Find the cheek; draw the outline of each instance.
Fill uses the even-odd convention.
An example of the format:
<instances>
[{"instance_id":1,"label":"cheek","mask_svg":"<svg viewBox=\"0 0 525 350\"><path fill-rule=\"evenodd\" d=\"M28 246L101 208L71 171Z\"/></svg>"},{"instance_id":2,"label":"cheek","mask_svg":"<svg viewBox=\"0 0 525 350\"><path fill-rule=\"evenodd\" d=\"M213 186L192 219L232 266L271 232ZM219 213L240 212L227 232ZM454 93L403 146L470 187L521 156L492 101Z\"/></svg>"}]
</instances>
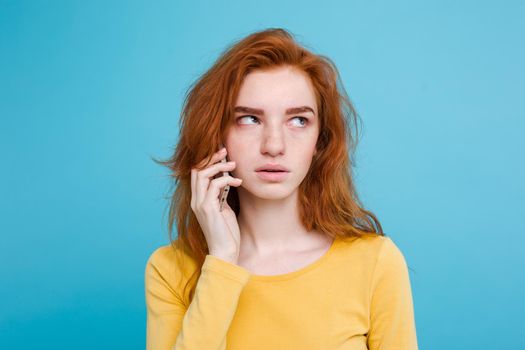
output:
<instances>
[{"instance_id":1,"label":"cheek","mask_svg":"<svg viewBox=\"0 0 525 350\"><path fill-rule=\"evenodd\" d=\"M248 160L249 156L246 151L250 149L254 144L253 139L244 140L241 138L234 135L229 135L225 141L225 146L228 150L227 157L229 161L235 161L238 165L244 160L242 159Z\"/></svg>"},{"instance_id":2,"label":"cheek","mask_svg":"<svg viewBox=\"0 0 525 350\"><path fill-rule=\"evenodd\" d=\"M247 155L243 152L238 150L242 150L242 148L239 148L234 145L231 145L231 149L230 147L229 149L227 145L228 153L226 157L227 161L235 161L236 165L233 171L235 173L239 173L239 171L243 171L244 167L245 169L248 164L249 166L249 159L247 159Z\"/></svg>"}]
</instances>

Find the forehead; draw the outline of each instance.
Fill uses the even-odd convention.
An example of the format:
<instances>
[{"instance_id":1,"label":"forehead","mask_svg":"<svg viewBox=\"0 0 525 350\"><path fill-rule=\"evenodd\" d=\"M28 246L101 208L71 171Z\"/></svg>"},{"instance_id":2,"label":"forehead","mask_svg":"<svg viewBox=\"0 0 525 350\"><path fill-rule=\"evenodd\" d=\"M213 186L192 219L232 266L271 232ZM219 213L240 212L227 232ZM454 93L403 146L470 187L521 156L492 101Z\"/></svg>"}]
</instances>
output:
<instances>
[{"instance_id":1,"label":"forehead","mask_svg":"<svg viewBox=\"0 0 525 350\"><path fill-rule=\"evenodd\" d=\"M245 105L256 108L279 111L287 109L292 106L311 106L316 112L317 110L315 90L308 75L302 71L289 67L281 67L268 70L257 70L248 74L243 81L238 95L236 105Z\"/></svg>"}]
</instances>

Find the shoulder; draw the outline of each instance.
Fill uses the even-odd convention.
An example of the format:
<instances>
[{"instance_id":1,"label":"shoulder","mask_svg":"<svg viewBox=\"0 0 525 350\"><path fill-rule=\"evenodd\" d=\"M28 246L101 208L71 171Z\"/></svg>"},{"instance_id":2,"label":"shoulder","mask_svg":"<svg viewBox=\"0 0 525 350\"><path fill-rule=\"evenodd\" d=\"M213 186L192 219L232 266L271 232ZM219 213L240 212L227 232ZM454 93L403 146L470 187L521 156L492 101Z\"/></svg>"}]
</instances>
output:
<instances>
[{"instance_id":1,"label":"shoulder","mask_svg":"<svg viewBox=\"0 0 525 350\"><path fill-rule=\"evenodd\" d=\"M177 249L170 244L169 244L158 247L154 250L150 255L147 262L147 265L164 265L168 263L174 261Z\"/></svg>"},{"instance_id":2,"label":"shoulder","mask_svg":"<svg viewBox=\"0 0 525 350\"><path fill-rule=\"evenodd\" d=\"M393 244L392 240L388 236L376 234L370 234L368 235L364 235L360 237L349 237L339 238L341 246L345 247L345 249L352 251L352 254L361 255L371 258L377 257L381 252L384 247Z\"/></svg>"},{"instance_id":3,"label":"shoulder","mask_svg":"<svg viewBox=\"0 0 525 350\"><path fill-rule=\"evenodd\" d=\"M393 286L408 284L409 277L407 264L404 255L394 240L396 240L388 236L379 236L369 241L364 245L368 244L374 252L373 255L373 259L370 263L372 275L372 289L380 285L389 287L385 289L394 288Z\"/></svg>"},{"instance_id":4,"label":"shoulder","mask_svg":"<svg viewBox=\"0 0 525 350\"><path fill-rule=\"evenodd\" d=\"M146 263L145 269L146 277L158 276L167 281L168 282L174 281L182 276L186 276L192 273L197 267L193 259L192 259L186 254L171 244L167 244L156 248L150 255Z\"/></svg>"},{"instance_id":5,"label":"shoulder","mask_svg":"<svg viewBox=\"0 0 525 350\"><path fill-rule=\"evenodd\" d=\"M377 264L382 264L388 267L392 268L396 268L399 270L406 270L406 263L405 258L402 252L398 246L391 237L384 236L377 258Z\"/></svg>"},{"instance_id":6,"label":"shoulder","mask_svg":"<svg viewBox=\"0 0 525 350\"><path fill-rule=\"evenodd\" d=\"M340 239L344 254L348 258L358 261L368 267L375 268L378 266L395 264L397 266L405 264L405 260L403 254L397 245L391 237L384 235L374 234L360 237L350 237Z\"/></svg>"}]
</instances>

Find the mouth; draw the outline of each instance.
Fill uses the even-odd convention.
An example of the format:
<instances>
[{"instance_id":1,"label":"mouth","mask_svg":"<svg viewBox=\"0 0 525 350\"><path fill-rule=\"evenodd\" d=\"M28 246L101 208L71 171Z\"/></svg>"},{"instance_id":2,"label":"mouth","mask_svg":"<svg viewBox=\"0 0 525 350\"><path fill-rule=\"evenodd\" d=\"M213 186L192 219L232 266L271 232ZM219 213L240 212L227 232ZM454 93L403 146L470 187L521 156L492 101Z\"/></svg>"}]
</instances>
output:
<instances>
[{"instance_id":1,"label":"mouth","mask_svg":"<svg viewBox=\"0 0 525 350\"><path fill-rule=\"evenodd\" d=\"M264 181L275 182L283 181L288 176L289 172L289 171L268 170L258 170L260 171L256 171L257 176Z\"/></svg>"},{"instance_id":2,"label":"mouth","mask_svg":"<svg viewBox=\"0 0 525 350\"><path fill-rule=\"evenodd\" d=\"M256 172L272 172L270 173L274 172L278 172L276 173L282 172L280 173L284 172L288 172L289 171L275 170L260 170Z\"/></svg>"},{"instance_id":3,"label":"mouth","mask_svg":"<svg viewBox=\"0 0 525 350\"><path fill-rule=\"evenodd\" d=\"M260 171L271 172L289 172L289 169L279 164L273 164L269 163L265 165L257 168L254 170L258 172Z\"/></svg>"}]
</instances>

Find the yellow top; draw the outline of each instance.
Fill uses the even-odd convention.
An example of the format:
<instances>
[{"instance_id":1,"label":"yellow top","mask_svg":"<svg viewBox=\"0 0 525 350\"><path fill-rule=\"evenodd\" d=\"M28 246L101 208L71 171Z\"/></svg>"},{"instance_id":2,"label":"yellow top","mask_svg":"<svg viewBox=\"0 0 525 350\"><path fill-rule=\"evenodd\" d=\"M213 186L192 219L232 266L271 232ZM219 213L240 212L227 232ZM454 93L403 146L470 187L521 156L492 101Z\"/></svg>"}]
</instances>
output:
<instances>
[{"instance_id":1,"label":"yellow top","mask_svg":"<svg viewBox=\"0 0 525 350\"><path fill-rule=\"evenodd\" d=\"M177 282L180 276L188 277L197 264L184 262L184 272L175 265L175 253L171 245L162 246L152 253L145 268L145 292L147 311L147 350L177 349L200 350L236 349L249 350L339 349L352 350L372 349L377 350L418 350L411 288L407 265L402 253L389 236L377 236L335 240L329 250L318 260L296 271L278 275L253 275L249 270L211 255L206 256L192 301L188 305Z\"/></svg>"}]
</instances>

